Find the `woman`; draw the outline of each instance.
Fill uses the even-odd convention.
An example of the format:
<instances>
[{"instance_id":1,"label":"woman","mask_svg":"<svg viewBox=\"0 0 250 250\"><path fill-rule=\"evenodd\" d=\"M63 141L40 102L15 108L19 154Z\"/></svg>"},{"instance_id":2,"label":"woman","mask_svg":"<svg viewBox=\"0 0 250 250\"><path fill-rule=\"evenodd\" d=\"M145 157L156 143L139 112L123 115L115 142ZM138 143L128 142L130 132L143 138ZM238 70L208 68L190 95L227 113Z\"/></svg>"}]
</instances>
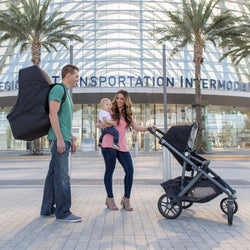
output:
<instances>
[{"instance_id":1,"label":"woman","mask_svg":"<svg viewBox=\"0 0 250 250\"><path fill-rule=\"evenodd\" d=\"M136 124L132 116L132 109L131 111L132 103L129 95L126 90L119 90L116 95L112 103L112 117L116 124L114 127L118 130L119 134L119 141L118 143L120 148L118 151L113 145L113 136L109 134L105 135L101 146L106 168L104 178L104 182L107 194L106 203L107 207L112 210L119 210L115 203L113 194L112 181L113 174L116 164L116 158L120 163L125 171L124 186L124 195L121 201L122 207L128 211L132 211L133 209L130 204L130 198L131 190L133 182L133 173L134 171L132 159L127 145L126 136L126 132L127 128L133 129L137 131L145 132L148 130L148 126L140 126ZM107 125L99 123L98 121L97 126L99 128L105 128ZM156 128L155 126L152 127Z\"/></svg>"}]
</instances>

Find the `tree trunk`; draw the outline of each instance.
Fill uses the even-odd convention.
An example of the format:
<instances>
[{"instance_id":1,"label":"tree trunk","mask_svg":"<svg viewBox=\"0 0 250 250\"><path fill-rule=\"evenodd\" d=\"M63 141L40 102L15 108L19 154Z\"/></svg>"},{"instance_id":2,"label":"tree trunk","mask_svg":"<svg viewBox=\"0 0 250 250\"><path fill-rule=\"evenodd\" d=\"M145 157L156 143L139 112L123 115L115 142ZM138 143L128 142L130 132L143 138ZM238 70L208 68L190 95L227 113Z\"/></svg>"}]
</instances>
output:
<instances>
[{"instance_id":1,"label":"tree trunk","mask_svg":"<svg viewBox=\"0 0 250 250\"><path fill-rule=\"evenodd\" d=\"M202 110L201 91L201 85L200 87L201 81L200 73L201 71L201 65L203 62L202 52L203 50L202 44L197 39L194 46L194 53L195 73L195 99L196 117L196 121L198 124L198 130L196 144L196 151L200 154L203 150L203 129L202 114Z\"/></svg>"},{"instance_id":2,"label":"tree trunk","mask_svg":"<svg viewBox=\"0 0 250 250\"><path fill-rule=\"evenodd\" d=\"M32 60L33 64L34 64L38 66L39 66L41 59L41 45L39 44L32 44Z\"/></svg>"},{"instance_id":3,"label":"tree trunk","mask_svg":"<svg viewBox=\"0 0 250 250\"><path fill-rule=\"evenodd\" d=\"M42 137L31 142L30 150L30 154L33 155L42 155L43 153L43 142ZM33 64L39 66L41 59L41 45L39 44L32 44L32 60Z\"/></svg>"},{"instance_id":4,"label":"tree trunk","mask_svg":"<svg viewBox=\"0 0 250 250\"><path fill-rule=\"evenodd\" d=\"M30 145L30 154L33 155L42 155L43 153L43 142L42 138L38 138L40 139L37 139L31 142Z\"/></svg>"},{"instance_id":5,"label":"tree trunk","mask_svg":"<svg viewBox=\"0 0 250 250\"><path fill-rule=\"evenodd\" d=\"M201 82L200 75L200 68L201 64L199 63L195 63L195 100L196 116L196 120L198 124L198 130L196 144L196 149L198 153L202 152L202 147L203 143L202 134L203 127L202 120L202 108L201 93L200 80Z\"/></svg>"}]
</instances>

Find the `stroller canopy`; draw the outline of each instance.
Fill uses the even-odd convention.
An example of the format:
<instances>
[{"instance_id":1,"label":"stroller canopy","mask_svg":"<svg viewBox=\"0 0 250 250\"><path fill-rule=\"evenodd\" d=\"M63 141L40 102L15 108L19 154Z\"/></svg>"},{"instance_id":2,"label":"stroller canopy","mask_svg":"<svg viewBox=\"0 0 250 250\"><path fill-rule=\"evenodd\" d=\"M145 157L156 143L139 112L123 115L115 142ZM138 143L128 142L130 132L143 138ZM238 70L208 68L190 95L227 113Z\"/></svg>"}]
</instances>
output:
<instances>
[{"instance_id":1,"label":"stroller canopy","mask_svg":"<svg viewBox=\"0 0 250 250\"><path fill-rule=\"evenodd\" d=\"M163 138L177 150L182 154L188 149L192 151L194 146L195 141L198 129L198 123L194 123L190 125L176 125L171 127L163 137ZM174 156L181 165L183 165L184 160L174 151L170 149L169 149ZM191 167L188 163L186 166L186 170L189 171L193 169Z\"/></svg>"},{"instance_id":2,"label":"stroller canopy","mask_svg":"<svg viewBox=\"0 0 250 250\"><path fill-rule=\"evenodd\" d=\"M194 146L195 141L198 129L198 124L196 123L194 123L190 125L176 125L171 127L163 137L163 138L179 151L179 152L184 153L187 148L191 149L192 150Z\"/></svg>"}]
</instances>

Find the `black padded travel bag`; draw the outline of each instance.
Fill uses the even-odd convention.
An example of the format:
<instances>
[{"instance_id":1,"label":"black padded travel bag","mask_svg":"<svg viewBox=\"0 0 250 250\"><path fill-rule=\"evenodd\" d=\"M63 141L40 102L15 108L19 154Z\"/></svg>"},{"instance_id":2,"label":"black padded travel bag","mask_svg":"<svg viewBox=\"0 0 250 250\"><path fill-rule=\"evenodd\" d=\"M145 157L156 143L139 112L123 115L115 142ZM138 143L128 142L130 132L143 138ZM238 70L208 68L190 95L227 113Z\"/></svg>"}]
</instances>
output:
<instances>
[{"instance_id":1,"label":"black padded travel bag","mask_svg":"<svg viewBox=\"0 0 250 250\"><path fill-rule=\"evenodd\" d=\"M36 65L34 65L29 67L21 69L19 72L18 80L19 82L19 90L16 103L10 112L7 116L8 121L9 121L14 138L27 141L31 141L39 138L46 135L50 128L49 114L48 97L49 91L57 84L50 84L50 80L47 74L40 68ZM66 92L65 88L61 85L64 89L64 95L62 101L63 103L66 97Z\"/></svg>"}]
</instances>

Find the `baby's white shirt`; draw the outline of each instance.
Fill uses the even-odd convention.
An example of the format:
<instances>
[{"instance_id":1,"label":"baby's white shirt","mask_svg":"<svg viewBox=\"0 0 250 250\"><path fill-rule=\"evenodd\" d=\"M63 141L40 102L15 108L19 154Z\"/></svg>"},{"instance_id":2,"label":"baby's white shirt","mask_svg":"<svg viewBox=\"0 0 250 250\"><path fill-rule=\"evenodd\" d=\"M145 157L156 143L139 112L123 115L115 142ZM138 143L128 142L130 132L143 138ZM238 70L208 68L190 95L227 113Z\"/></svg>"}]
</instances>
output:
<instances>
[{"instance_id":1,"label":"baby's white shirt","mask_svg":"<svg viewBox=\"0 0 250 250\"><path fill-rule=\"evenodd\" d=\"M99 113L99 120L103 123L104 123L106 122L102 119L105 117L110 120L111 120L111 116L109 112L104 110L101 110Z\"/></svg>"}]
</instances>

